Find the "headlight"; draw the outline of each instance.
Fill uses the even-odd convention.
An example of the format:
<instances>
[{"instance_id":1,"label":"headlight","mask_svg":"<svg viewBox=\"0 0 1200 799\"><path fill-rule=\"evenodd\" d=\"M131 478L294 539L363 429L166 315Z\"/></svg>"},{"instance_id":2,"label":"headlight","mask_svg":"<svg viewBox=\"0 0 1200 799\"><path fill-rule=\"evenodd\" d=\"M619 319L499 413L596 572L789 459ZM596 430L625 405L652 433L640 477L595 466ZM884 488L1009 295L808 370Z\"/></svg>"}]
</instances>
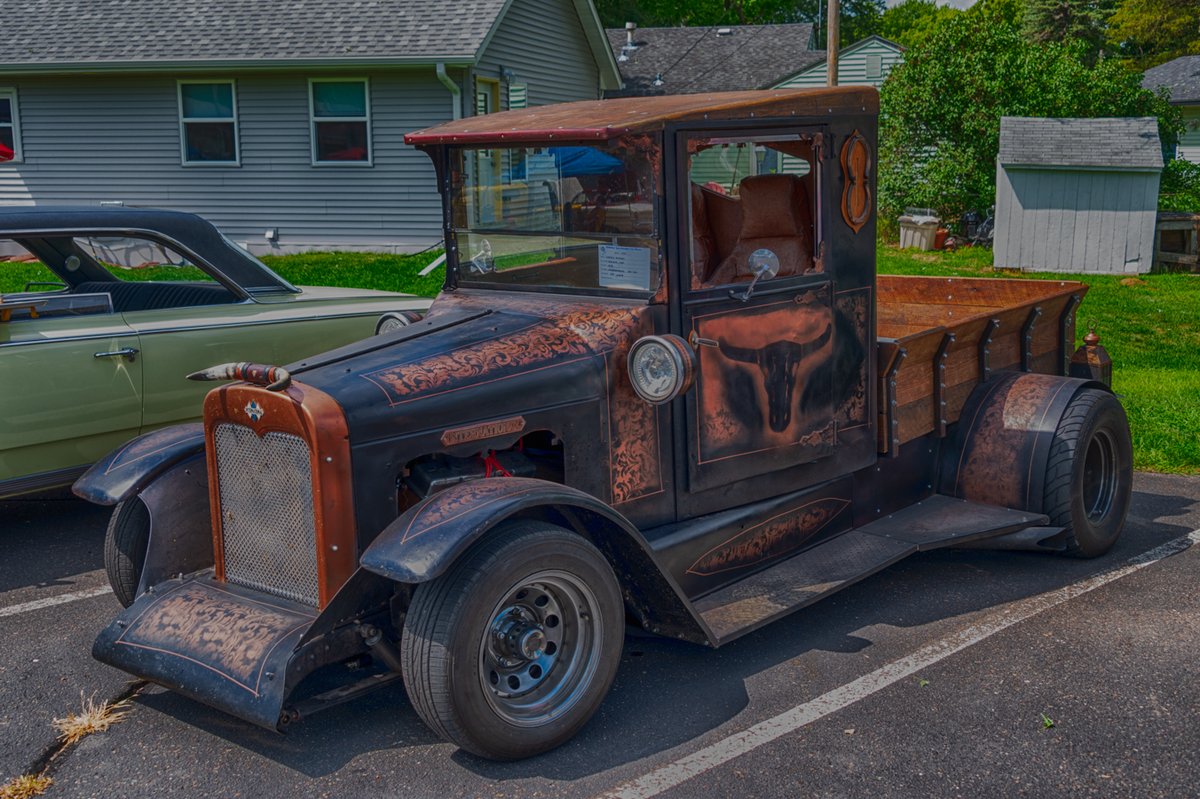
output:
<instances>
[{"instance_id":1,"label":"headlight","mask_svg":"<svg viewBox=\"0 0 1200 799\"><path fill-rule=\"evenodd\" d=\"M673 335L643 337L634 344L628 355L628 369L632 385L639 397L651 404L663 404L676 398L689 389L694 379L696 367L694 350L681 338Z\"/></svg>"}]
</instances>

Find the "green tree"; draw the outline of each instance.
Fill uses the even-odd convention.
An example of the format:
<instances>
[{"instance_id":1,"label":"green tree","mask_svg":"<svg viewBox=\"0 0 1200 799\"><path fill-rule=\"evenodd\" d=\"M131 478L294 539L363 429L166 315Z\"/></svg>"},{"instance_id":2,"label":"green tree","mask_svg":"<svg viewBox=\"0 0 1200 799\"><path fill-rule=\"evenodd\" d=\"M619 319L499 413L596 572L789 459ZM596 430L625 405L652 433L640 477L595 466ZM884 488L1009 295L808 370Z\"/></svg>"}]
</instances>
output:
<instances>
[{"instance_id":1,"label":"green tree","mask_svg":"<svg viewBox=\"0 0 1200 799\"><path fill-rule=\"evenodd\" d=\"M967 209L991 207L995 193L995 161L999 148L999 129L1001 116L1078 117L1125 116L1157 116L1163 139L1173 142L1182 128L1180 113L1162 97L1140 87L1141 76L1113 58L1088 66L1085 47L1079 41L1036 43L1022 36L1020 18L1005 1L982 0L975 7L945 22L926 42L907 51L904 63L893 69L881 92L879 211L885 223L895 219L906 206L933 207L951 221Z\"/></svg>"},{"instance_id":2,"label":"green tree","mask_svg":"<svg viewBox=\"0 0 1200 799\"><path fill-rule=\"evenodd\" d=\"M1062 42L1072 38L1086 44L1089 62L1093 62L1099 55L1105 40L1107 23L1115 8L1114 0L1026 0L1027 4L1023 28L1025 35L1035 42Z\"/></svg>"},{"instance_id":3,"label":"green tree","mask_svg":"<svg viewBox=\"0 0 1200 799\"><path fill-rule=\"evenodd\" d=\"M963 12L951 6L939 6L935 0L905 0L900 3L885 10L881 17L878 33L882 36L909 48L916 46L924 42L943 22Z\"/></svg>"},{"instance_id":4,"label":"green tree","mask_svg":"<svg viewBox=\"0 0 1200 799\"><path fill-rule=\"evenodd\" d=\"M1200 2L1196 0L1119 0L1116 10L1109 20L1108 40L1139 69L1145 69L1185 55L1200 54Z\"/></svg>"}]
</instances>

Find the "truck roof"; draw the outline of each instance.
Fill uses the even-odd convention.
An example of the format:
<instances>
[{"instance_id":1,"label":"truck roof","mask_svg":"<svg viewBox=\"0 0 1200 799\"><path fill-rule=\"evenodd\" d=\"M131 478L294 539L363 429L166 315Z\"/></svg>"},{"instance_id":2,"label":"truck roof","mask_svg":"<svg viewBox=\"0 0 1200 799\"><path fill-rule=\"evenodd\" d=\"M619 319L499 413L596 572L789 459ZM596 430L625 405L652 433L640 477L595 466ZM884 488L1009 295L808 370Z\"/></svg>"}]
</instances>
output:
<instances>
[{"instance_id":1,"label":"truck roof","mask_svg":"<svg viewBox=\"0 0 1200 799\"><path fill-rule=\"evenodd\" d=\"M462 143L606 140L629 134L659 132L669 123L765 117L770 118L824 116L841 113L878 113L878 92L872 87L847 87L759 90L700 94L621 98L549 105L464 118L407 134L405 142L418 147Z\"/></svg>"}]
</instances>

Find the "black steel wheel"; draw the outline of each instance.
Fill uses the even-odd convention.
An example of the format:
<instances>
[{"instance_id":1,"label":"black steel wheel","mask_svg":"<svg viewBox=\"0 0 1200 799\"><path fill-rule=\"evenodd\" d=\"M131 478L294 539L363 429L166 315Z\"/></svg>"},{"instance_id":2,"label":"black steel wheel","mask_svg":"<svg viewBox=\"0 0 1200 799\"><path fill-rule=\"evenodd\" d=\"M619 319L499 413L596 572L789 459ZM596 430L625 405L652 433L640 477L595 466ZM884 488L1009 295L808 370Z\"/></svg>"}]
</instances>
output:
<instances>
[{"instance_id":1,"label":"black steel wheel","mask_svg":"<svg viewBox=\"0 0 1200 799\"><path fill-rule=\"evenodd\" d=\"M1129 507L1132 483L1132 444L1127 419L1123 408L1112 394L1098 389L1085 389L1074 398L1059 424L1052 444L1046 478L1044 508L1054 526L1066 527L1068 534L1066 554L1082 557L1097 557L1110 550L1120 535Z\"/></svg>"},{"instance_id":2,"label":"black steel wheel","mask_svg":"<svg viewBox=\"0 0 1200 799\"><path fill-rule=\"evenodd\" d=\"M134 497L116 504L106 531L104 554L105 569L114 594L124 607L130 606L136 598L148 545L150 529L150 517L148 509L140 498Z\"/></svg>"},{"instance_id":3,"label":"black steel wheel","mask_svg":"<svg viewBox=\"0 0 1200 799\"><path fill-rule=\"evenodd\" d=\"M597 710L614 678L623 646L624 612L619 584L608 562L590 542L572 532L544 523L523 521L504 525L458 560L445 575L417 587L406 616L401 647L405 686L418 715L440 736L477 755L496 760L520 759L547 751L569 740Z\"/></svg>"}]
</instances>

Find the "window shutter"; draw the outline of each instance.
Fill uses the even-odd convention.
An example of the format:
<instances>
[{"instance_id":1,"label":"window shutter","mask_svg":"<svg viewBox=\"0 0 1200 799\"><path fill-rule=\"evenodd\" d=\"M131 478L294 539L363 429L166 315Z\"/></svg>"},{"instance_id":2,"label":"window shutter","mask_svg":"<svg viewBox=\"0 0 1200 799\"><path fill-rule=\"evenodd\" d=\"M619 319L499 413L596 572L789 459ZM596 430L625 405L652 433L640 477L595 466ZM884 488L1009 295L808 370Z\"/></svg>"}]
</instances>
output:
<instances>
[{"instance_id":1,"label":"window shutter","mask_svg":"<svg viewBox=\"0 0 1200 799\"><path fill-rule=\"evenodd\" d=\"M508 86L508 106L509 110L527 108L527 85L522 83L510 83Z\"/></svg>"}]
</instances>

